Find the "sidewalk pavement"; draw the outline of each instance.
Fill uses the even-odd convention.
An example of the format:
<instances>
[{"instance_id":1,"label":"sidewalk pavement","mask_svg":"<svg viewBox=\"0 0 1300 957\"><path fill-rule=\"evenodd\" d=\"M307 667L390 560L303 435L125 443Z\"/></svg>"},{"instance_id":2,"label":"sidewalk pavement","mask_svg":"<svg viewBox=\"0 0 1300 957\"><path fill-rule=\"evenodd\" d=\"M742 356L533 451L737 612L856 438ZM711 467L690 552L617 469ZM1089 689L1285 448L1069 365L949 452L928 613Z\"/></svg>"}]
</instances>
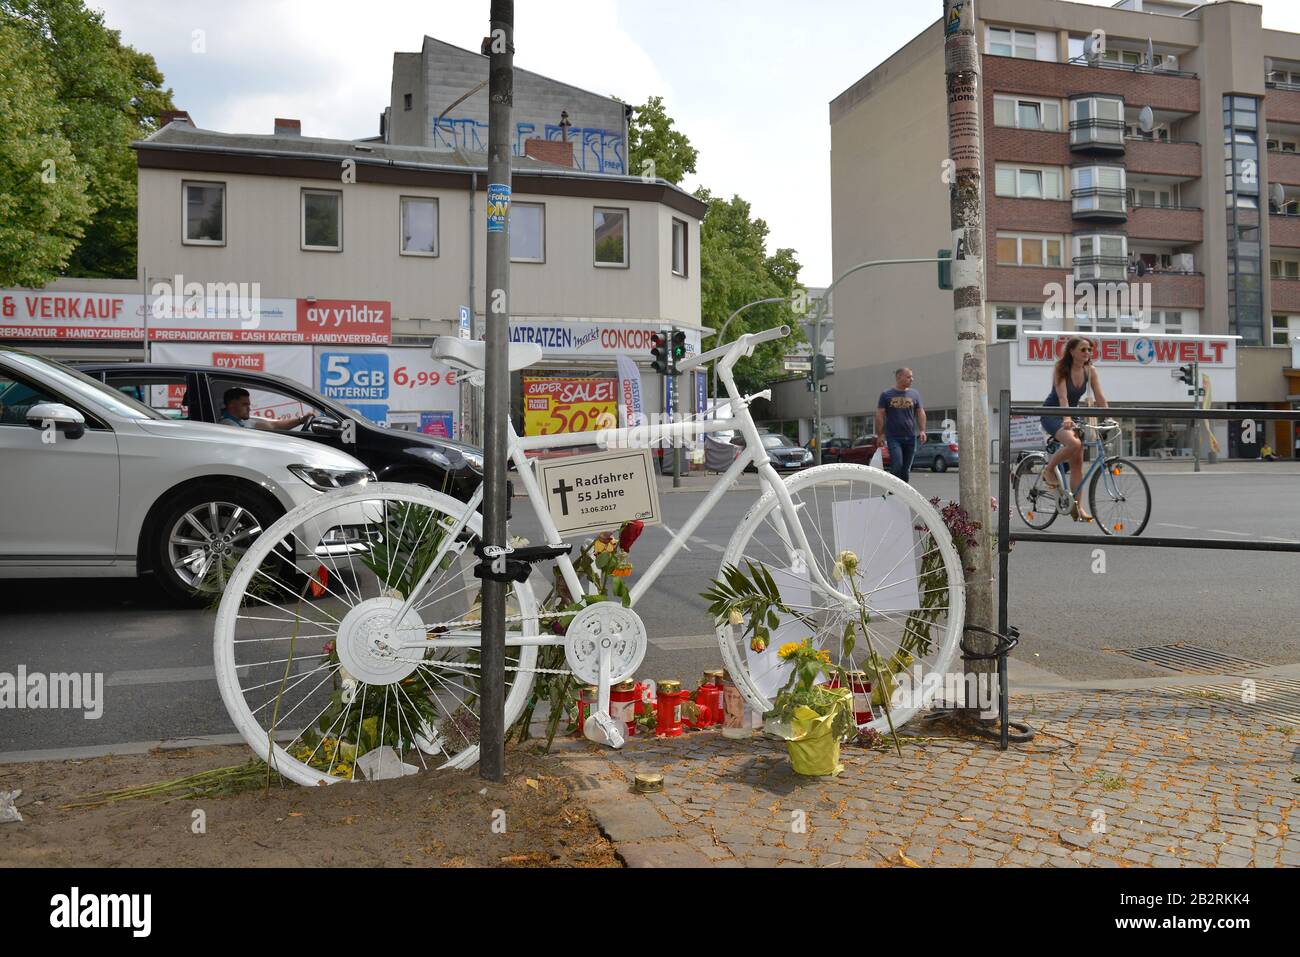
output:
<instances>
[{"instance_id":1,"label":"sidewalk pavement","mask_svg":"<svg viewBox=\"0 0 1300 957\"><path fill-rule=\"evenodd\" d=\"M901 760L895 752L845 745L840 756L846 770L836 778L802 778L791 771L783 742L762 738L728 740L715 730L691 732L676 739L632 739L622 752L569 738L560 747L560 757L576 775L575 789L629 866L1006 866L1177 867L1300 866L1300 727L1278 724L1277 711L1300 711L1293 699L1263 707L1239 702L1240 677L1219 679L1229 691L1205 690L1205 676L1197 688L1146 683L1149 687L1059 690L1011 697L1011 719L1028 721L1038 734L1002 753L994 740L954 735L918 718L909 723ZM664 773L664 792L640 795L630 788L635 773L647 771ZM1282 698L1294 699L1296 682L1281 679Z\"/></svg>"}]
</instances>

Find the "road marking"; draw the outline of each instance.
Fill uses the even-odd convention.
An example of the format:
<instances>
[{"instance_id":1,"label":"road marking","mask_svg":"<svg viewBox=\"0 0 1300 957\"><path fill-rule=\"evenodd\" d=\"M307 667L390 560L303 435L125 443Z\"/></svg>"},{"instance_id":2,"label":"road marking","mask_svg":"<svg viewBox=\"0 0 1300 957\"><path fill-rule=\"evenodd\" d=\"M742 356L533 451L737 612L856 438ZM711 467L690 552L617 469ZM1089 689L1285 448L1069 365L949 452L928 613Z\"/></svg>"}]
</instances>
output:
<instances>
[{"instance_id":1,"label":"road marking","mask_svg":"<svg viewBox=\"0 0 1300 957\"><path fill-rule=\"evenodd\" d=\"M214 680L215 676L214 666L202 666L112 672L107 676L106 685L111 686L145 685Z\"/></svg>"},{"instance_id":2,"label":"road marking","mask_svg":"<svg viewBox=\"0 0 1300 957\"><path fill-rule=\"evenodd\" d=\"M1284 543L1295 544L1300 544L1300 540L1296 539L1271 536L1261 536L1266 540Z\"/></svg>"},{"instance_id":3,"label":"road marking","mask_svg":"<svg viewBox=\"0 0 1300 957\"><path fill-rule=\"evenodd\" d=\"M1165 523L1161 522L1156 524L1166 527L1176 528L1188 530L1194 530L1198 527L1171 523Z\"/></svg>"},{"instance_id":4,"label":"road marking","mask_svg":"<svg viewBox=\"0 0 1300 957\"><path fill-rule=\"evenodd\" d=\"M702 538L693 535L689 540L693 543L699 544L706 548L722 554L726 549L725 548Z\"/></svg>"},{"instance_id":5,"label":"road marking","mask_svg":"<svg viewBox=\"0 0 1300 957\"><path fill-rule=\"evenodd\" d=\"M668 651L713 648L718 648L718 641L715 634L702 635L659 637L648 638L649 643L660 649Z\"/></svg>"},{"instance_id":6,"label":"road marking","mask_svg":"<svg viewBox=\"0 0 1300 957\"><path fill-rule=\"evenodd\" d=\"M1218 534L1245 537L1250 537L1250 533L1227 530L1215 529L1207 529L1207 531Z\"/></svg>"}]
</instances>

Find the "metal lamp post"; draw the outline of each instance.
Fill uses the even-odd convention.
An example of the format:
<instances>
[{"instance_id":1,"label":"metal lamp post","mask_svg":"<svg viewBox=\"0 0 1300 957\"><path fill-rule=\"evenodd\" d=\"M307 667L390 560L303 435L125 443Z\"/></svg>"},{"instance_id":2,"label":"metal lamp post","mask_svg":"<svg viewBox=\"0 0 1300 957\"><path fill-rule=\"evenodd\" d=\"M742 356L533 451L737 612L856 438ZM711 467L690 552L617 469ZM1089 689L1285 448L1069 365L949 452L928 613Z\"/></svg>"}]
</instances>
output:
<instances>
[{"instance_id":1,"label":"metal lamp post","mask_svg":"<svg viewBox=\"0 0 1300 957\"><path fill-rule=\"evenodd\" d=\"M717 345L722 345L725 341L725 333L730 323L741 313L756 305L781 302L786 302L785 297L770 297L745 304L733 312L724 322L716 338ZM717 366L714 362L712 372L712 393L715 401L714 418L716 418L716 407L718 395L717 390Z\"/></svg>"}]
</instances>

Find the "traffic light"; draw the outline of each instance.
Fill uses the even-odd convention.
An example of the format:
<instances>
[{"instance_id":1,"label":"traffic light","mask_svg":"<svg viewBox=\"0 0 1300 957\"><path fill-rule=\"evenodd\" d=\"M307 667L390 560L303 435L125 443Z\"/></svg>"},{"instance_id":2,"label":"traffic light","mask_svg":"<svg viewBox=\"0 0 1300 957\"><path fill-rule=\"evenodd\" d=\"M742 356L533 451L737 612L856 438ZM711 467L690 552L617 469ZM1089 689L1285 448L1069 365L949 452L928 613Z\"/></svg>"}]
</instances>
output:
<instances>
[{"instance_id":1,"label":"traffic light","mask_svg":"<svg viewBox=\"0 0 1300 957\"><path fill-rule=\"evenodd\" d=\"M937 264L938 288L942 290L952 290L952 249L940 249L936 252L940 260Z\"/></svg>"},{"instance_id":2,"label":"traffic light","mask_svg":"<svg viewBox=\"0 0 1300 957\"><path fill-rule=\"evenodd\" d=\"M1194 366L1190 364L1179 366L1179 380L1189 386L1194 386Z\"/></svg>"},{"instance_id":3,"label":"traffic light","mask_svg":"<svg viewBox=\"0 0 1300 957\"><path fill-rule=\"evenodd\" d=\"M662 375L669 375L669 363L667 343L668 339L664 333L656 332L651 337L652 348L651 350L653 370Z\"/></svg>"},{"instance_id":4,"label":"traffic light","mask_svg":"<svg viewBox=\"0 0 1300 957\"><path fill-rule=\"evenodd\" d=\"M828 376L828 357L819 354L814 357L814 378L819 381Z\"/></svg>"},{"instance_id":5,"label":"traffic light","mask_svg":"<svg viewBox=\"0 0 1300 957\"><path fill-rule=\"evenodd\" d=\"M671 366L675 374L677 364L686 358L686 336L684 331L674 330L672 334L671 345L671 355L672 361Z\"/></svg>"}]
</instances>

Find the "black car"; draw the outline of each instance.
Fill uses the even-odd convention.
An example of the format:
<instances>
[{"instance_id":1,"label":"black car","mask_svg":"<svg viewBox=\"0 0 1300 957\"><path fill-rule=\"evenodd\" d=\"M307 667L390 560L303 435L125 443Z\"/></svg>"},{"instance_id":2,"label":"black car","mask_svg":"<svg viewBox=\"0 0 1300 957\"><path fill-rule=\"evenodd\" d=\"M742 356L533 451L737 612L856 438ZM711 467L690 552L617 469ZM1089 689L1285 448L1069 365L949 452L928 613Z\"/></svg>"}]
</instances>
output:
<instances>
[{"instance_id":1,"label":"black car","mask_svg":"<svg viewBox=\"0 0 1300 957\"><path fill-rule=\"evenodd\" d=\"M779 470L796 470L812 466L814 460L812 454L784 435L772 433L763 433L761 437L764 448L773 467ZM743 435L738 435L731 440L734 445L744 448L746 443ZM754 465L750 465L745 471L756 470Z\"/></svg>"},{"instance_id":2,"label":"black car","mask_svg":"<svg viewBox=\"0 0 1300 957\"><path fill-rule=\"evenodd\" d=\"M288 430L286 434L317 441L344 451L366 464L381 481L416 483L466 501L482 481L483 459L481 449L453 440L382 426L288 378L261 372L202 366L151 363L81 364L79 369L170 417L218 423L223 413L222 397L228 388L246 388L253 397L254 414L269 413L279 419L311 412L315 417L305 425Z\"/></svg>"}]
</instances>

